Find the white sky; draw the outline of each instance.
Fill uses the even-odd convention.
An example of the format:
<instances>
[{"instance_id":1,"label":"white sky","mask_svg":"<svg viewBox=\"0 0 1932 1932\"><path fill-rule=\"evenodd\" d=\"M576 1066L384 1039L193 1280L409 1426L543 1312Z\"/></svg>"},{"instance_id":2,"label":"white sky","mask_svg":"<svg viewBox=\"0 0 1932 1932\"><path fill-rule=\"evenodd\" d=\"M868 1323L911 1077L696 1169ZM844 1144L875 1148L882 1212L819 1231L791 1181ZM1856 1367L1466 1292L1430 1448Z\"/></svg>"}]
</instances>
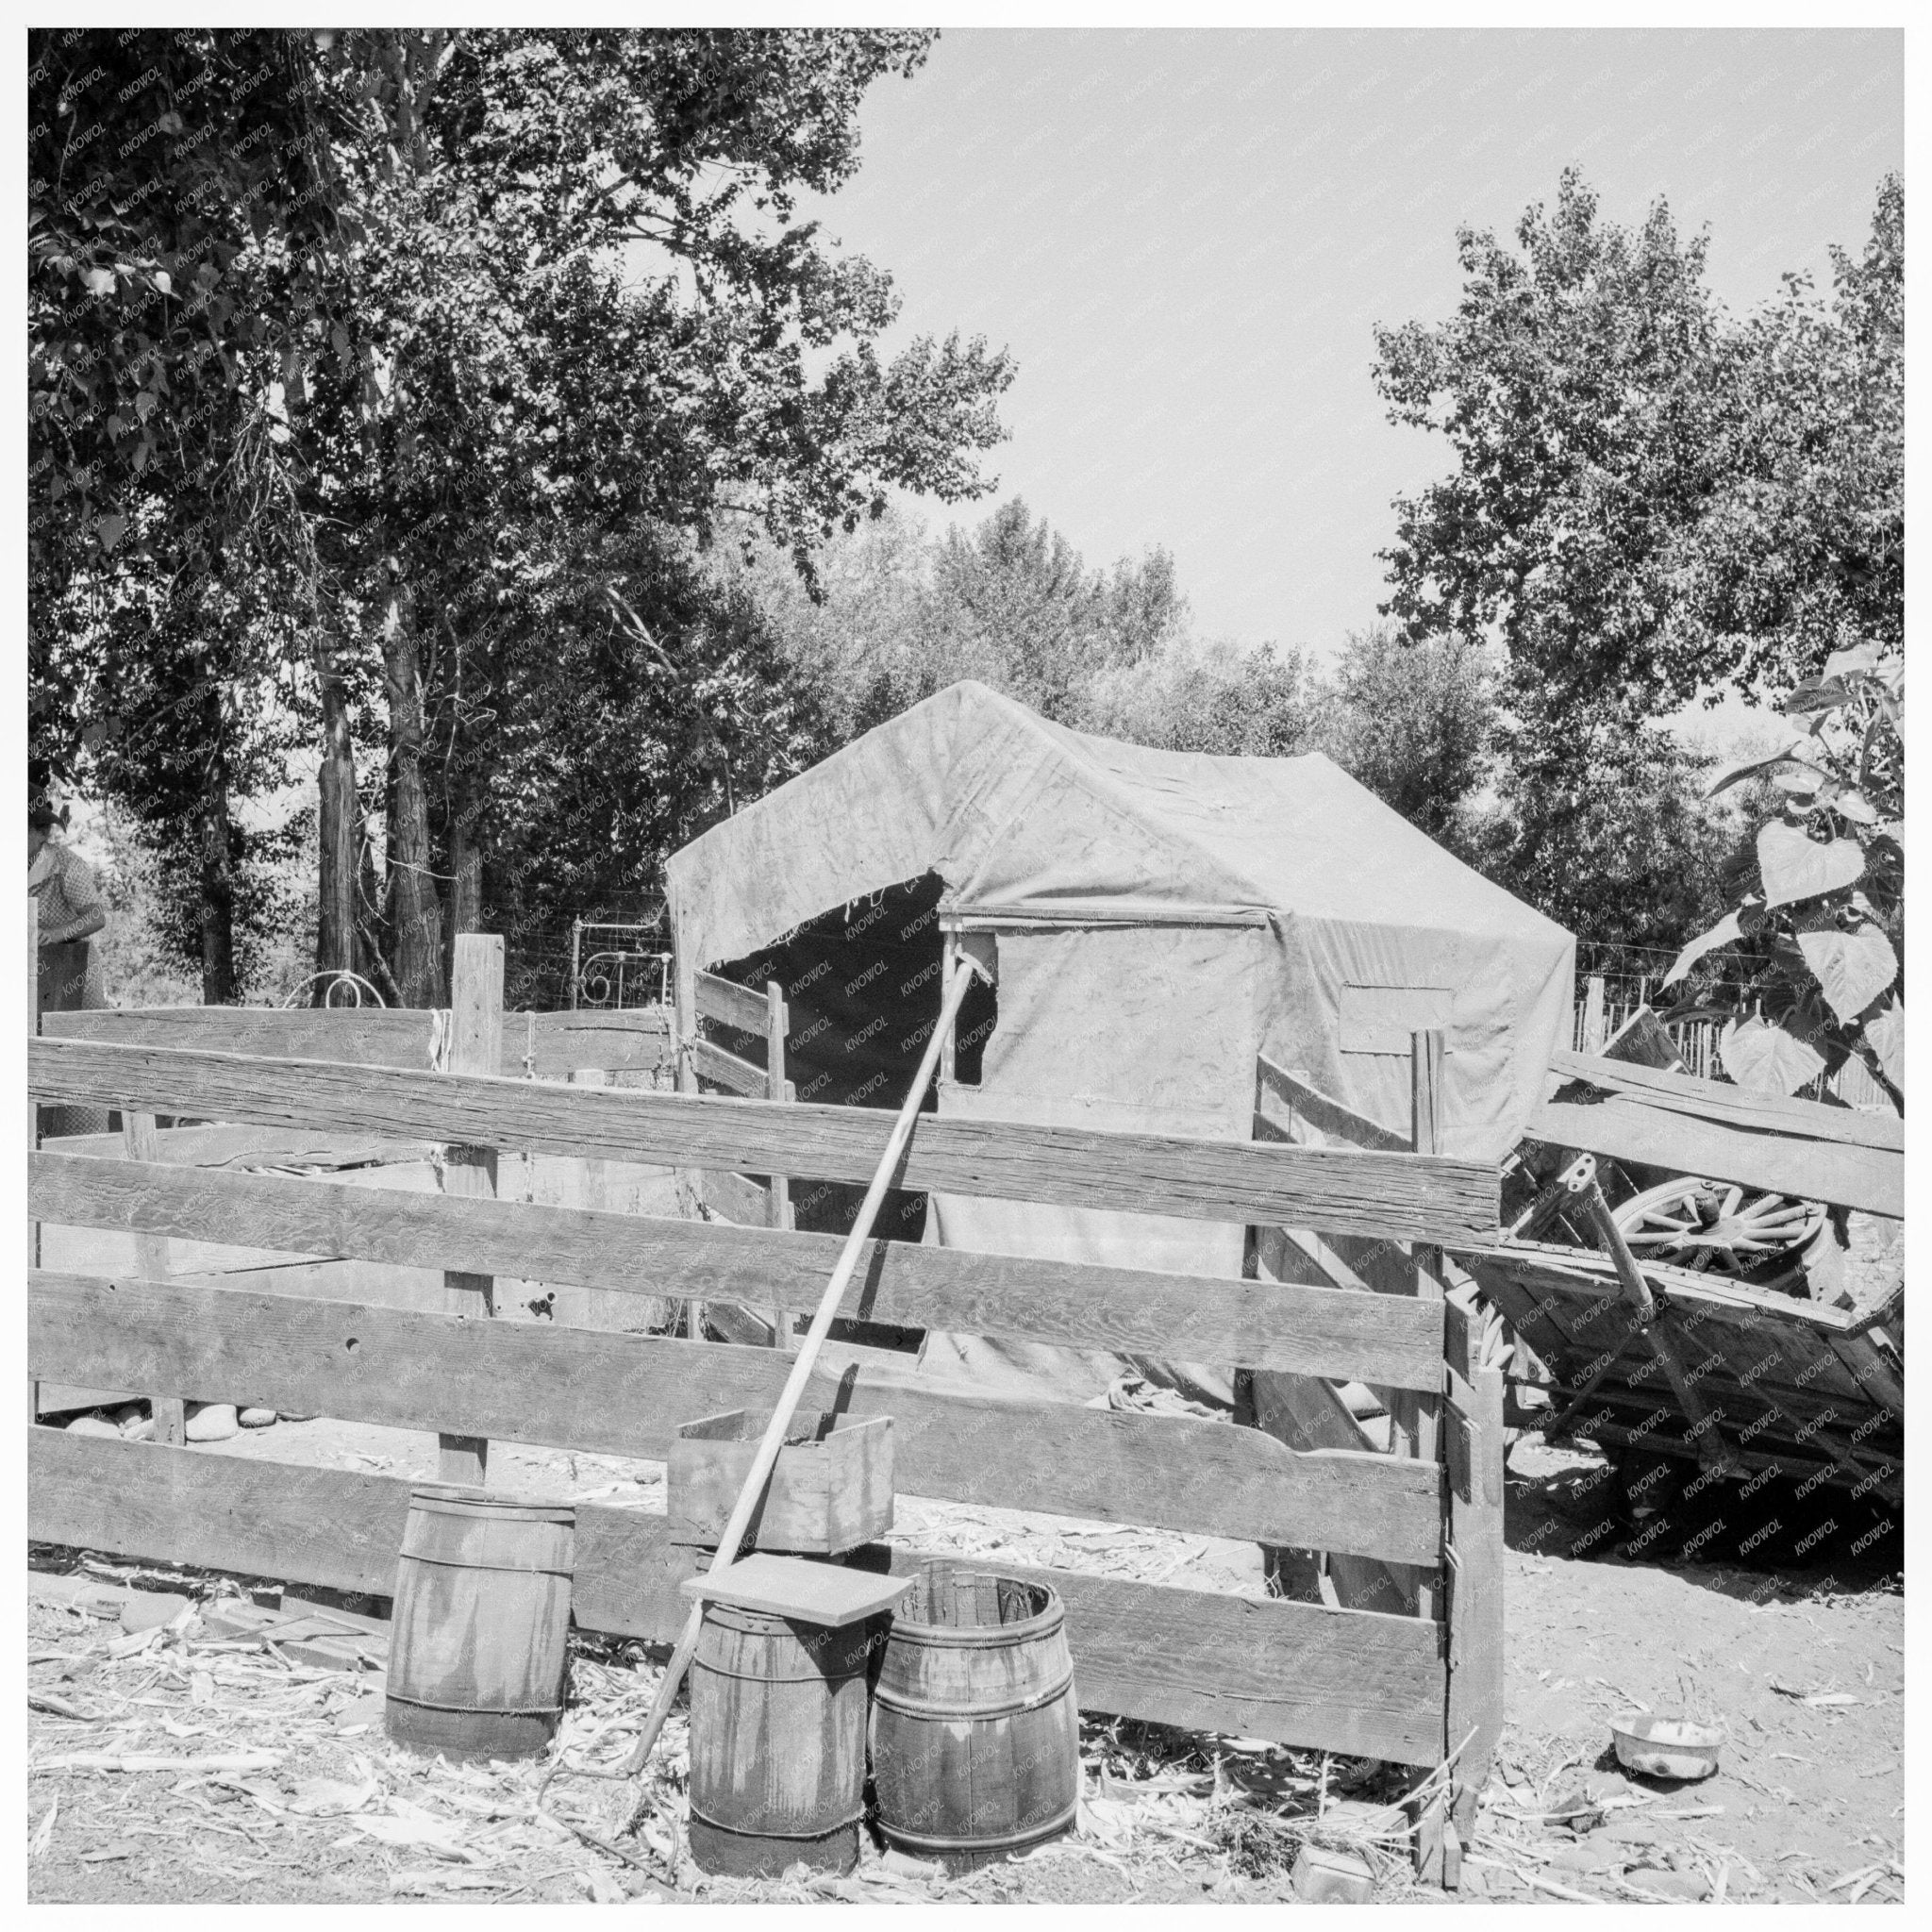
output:
<instances>
[{"instance_id":1,"label":"white sky","mask_svg":"<svg viewBox=\"0 0 1932 1932\"><path fill-rule=\"evenodd\" d=\"M1447 470L1446 442L1387 424L1370 378L1373 324L1443 317L1458 293L1453 235L1459 221L1508 233L1530 200L1553 200L1560 168L1578 160L1611 219L1635 223L1665 192L1684 236L1709 223L1713 287L1738 310L1775 293L1781 271L1807 268L1828 282L1827 243L1862 246L1880 175L1903 163L1903 51L1898 32L1135 31L1037 32L982 29L945 34L915 79L877 83L863 108L864 163L856 180L817 208L829 233L892 272L906 302L896 339L959 328L1012 348L1021 372L1002 411L1014 435L988 465L1098 566L1158 542L1172 549L1201 630L1330 650L1375 615L1394 495Z\"/></svg>"}]
</instances>

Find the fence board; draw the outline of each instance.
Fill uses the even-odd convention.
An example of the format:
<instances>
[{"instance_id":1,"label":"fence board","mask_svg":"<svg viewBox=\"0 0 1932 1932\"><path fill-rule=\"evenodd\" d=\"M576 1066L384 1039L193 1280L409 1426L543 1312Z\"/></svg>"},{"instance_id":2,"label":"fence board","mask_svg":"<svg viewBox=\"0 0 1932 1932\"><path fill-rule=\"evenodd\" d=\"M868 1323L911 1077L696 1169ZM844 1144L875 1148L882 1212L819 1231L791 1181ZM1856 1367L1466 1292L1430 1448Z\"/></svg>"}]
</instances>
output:
<instances>
[{"instance_id":1,"label":"fence board","mask_svg":"<svg viewBox=\"0 0 1932 1932\"><path fill-rule=\"evenodd\" d=\"M1900 1118L1765 1092L1627 1062L1559 1051L1552 1056L1552 1071L1568 1078L1580 1079L1601 1089L1636 1095L1655 1107L1716 1123L1830 1142L1904 1153L1904 1122Z\"/></svg>"},{"instance_id":2,"label":"fence board","mask_svg":"<svg viewBox=\"0 0 1932 1932\"><path fill-rule=\"evenodd\" d=\"M663 1008L627 1010L584 1008L535 1012L506 1012L502 1074L514 1077L526 1074L541 1080L561 1080L579 1068L598 1068L613 1072L630 1069L653 1070L670 1064L673 1055L669 1019Z\"/></svg>"},{"instance_id":3,"label":"fence board","mask_svg":"<svg viewBox=\"0 0 1932 1932\"><path fill-rule=\"evenodd\" d=\"M705 1170L700 1184L700 1195L706 1209L736 1225L761 1226L770 1225L770 1195L765 1187L750 1178L726 1170Z\"/></svg>"},{"instance_id":4,"label":"fence board","mask_svg":"<svg viewBox=\"0 0 1932 1932\"><path fill-rule=\"evenodd\" d=\"M427 1009L342 1008L265 1008L184 1006L109 1008L45 1015L42 1029L44 1036L185 1050L208 1050L284 1058L326 1058L356 1064L430 1067L433 1016Z\"/></svg>"},{"instance_id":5,"label":"fence board","mask_svg":"<svg viewBox=\"0 0 1932 1932\"><path fill-rule=\"evenodd\" d=\"M892 1124L883 1110L550 1086L542 1083L70 1041L29 1041L29 1089L39 1096L221 1119L358 1130L378 1127L458 1142L845 1181L870 1180ZM899 1184L1003 1198L1456 1242L1495 1232L1499 1188L1493 1166L1442 1157L1364 1153L920 1116Z\"/></svg>"},{"instance_id":6,"label":"fence board","mask_svg":"<svg viewBox=\"0 0 1932 1932\"><path fill-rule=\"evenodd\" d=\"M766 1003L763 994L701 970L695 975L696 1005L699 1015L754 1036L762 1037L766 1019Z\"/></svg>"},{"instance_id":7,"label":"fence board","mask_svg":"<svg viewBox=\"0 0 1932 1932\"><path fill-rule=\"evenodd\" d=\"M430 1158L433 1149L427 1141L357 1140L297 1128L274 1128L256 1125L218 1124L157 1129L156 1158L163 1164L203 1168L314 1164L337 1169L372 1164L411 1163ZM118 1160L125 1157L122 1134L42 1138L42 1145L60 1155Z\"/></svg>"},{"instance_id":8,"label":"fence board","mask_svg":"<svg viewBox=\"0 0 1932 1932\"><path fill-rule=\"evenodd\" d=\"M1083 1708L1419 1765L1440 1757L1442 1667L1435 1629L1414 1622L1052 1571L1017 1572L1050 1582L1064 1598ZM391 1595L410 1487L405 1479L81 1437L40 1427L29 1430L28 1536L39 1541L384 1596ZM573 1611L581 1628L668 1641L689 1608L676 1585L697 1568L696 1553L672 1541L664 1518L641 1511L588 1504L578 1507ZM895 1550L892 1567L904 1572L919 1559Z\"/></svg>"},{"instance_id":9,"label":"fence board","mask_svg":"<svg viewBox=\"0 0 1932 1932\"><path fill-rule=\"evenodd\" d=\"M1904 1164L1902 1157L1882 1150L1804 1140L1702 1120L1627 1096L1591 1105L1549 1101L1533 1111L1524 1130L1530 1137L1554 1145L1668 1168L1678 1173L1767 1189L1801 1199L1818 1200L1900 1219L1904 1214Z\"/></svg>"},{"instance_id":10,"label":"fence board","mask_svg":"<svg viewBox=\"0 0 1932 1932\"><path fill-rule=\"evenodd\" d=\"M39 1272L29 1292L29 1362L38 1376L108 1387L156 1387L392 1426L662 1460L679 1422L733 1407L771 1407L790 1369L783 1353L532 1323L500 1324L305 1297ZM1251 1430L1190 1419L991 1400L914 1387L870 1367L850 1384L829 1371L815 1378L803 1405L893 1416L897 1482L908 1493L1095 1518L1424 1562L1438 1560L1441 1530L1441 1471L1368 1455L1297 1455Z\"/></svg>"},{"instance_id":11,"label":"fence board","mask_svg":"<svg viewBox=\"0 0 1932 1932\"><path fill-rule=\"evenodd\" d=\"M700 1035L691 1042L694 1063L700 1076L710 1080L743 1097L758 1099L766 1098L768 1083L765 1070L740 1058Z\"/></svg>"},{"instance_id":12,"label":"fence board","mask_svg":"<svg viewBox=\"0 0 1932 1932\"><path fill-rule=\"evenodd\" d=\"M240 1053L279 1058L323 1058L348 1064L397 1067L430 1066L434 1019L428 1010L375 1008L274 1008L178 1007L103 1009L49 1014L42 1031L48 1037L92 1040L117 1044ZM507 1076L561 1080L578 1067L656 1068L671 1058L668 1020L661 1010L605 1011L583 1009L539 1012L505 1012L500 1072Z\"/></svg>"},{"instance_id":13,"label":"fence board","mask_svg":"<svg viewBox=\"0 0 1932 1932\"><path fill-rule=\"evenodd\" d=\"M815 1308L841 1244L841 1237L335 1184L300 1178L161 1168L42 1153L29 1164L32 1212L49 1223L163 1234L415 1267L457 1266L480 1274L650 1295L681 1294L805 1311ZM1407 1299L873 1241L841 1309L847 1318L1277 1369L1422 1391L1440 1387L1442 1312Z\"/></svg>"}]
</instances>

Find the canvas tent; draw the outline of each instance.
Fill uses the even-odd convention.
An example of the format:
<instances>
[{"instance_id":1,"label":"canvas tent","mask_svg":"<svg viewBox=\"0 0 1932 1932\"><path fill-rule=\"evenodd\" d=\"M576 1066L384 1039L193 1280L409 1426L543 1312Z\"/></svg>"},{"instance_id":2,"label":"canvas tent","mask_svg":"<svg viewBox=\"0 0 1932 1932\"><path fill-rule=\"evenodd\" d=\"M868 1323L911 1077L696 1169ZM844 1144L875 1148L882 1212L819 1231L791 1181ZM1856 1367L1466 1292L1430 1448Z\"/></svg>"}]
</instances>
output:
<instances>
[{"instance_id":1,"label":"canvas tent","mask_svg":"<svg viewBox=\"0 0 1932 1932\"><path fill-rule=\"evenodd\" d=\"M1497 1159L1517 1141L1571 1008L1574 943L1568 933L1473 873L1320 755L1265 760L1164 752L1072 732L975 682L944 690L723 822L674 856L667 872L679 962L753 983L769 974L838 1013L848 1053L856 1031L875 1106L897 1104L920 1051L904 1022L939 1002L937 961L946 928L994 958L997 1008L977 1027L977 1063L939 1088L940 1113L1247 1141L1252 1136L1258 1053L1390 1127L1407 1129L1411 1032L1444 1028L1443 1152ZM942 1244L1224 1275L1241 1273L1242 1230L1205 1222L934 1195L923 1238ZM840 1072L836 1039L822 1046L827 1080Z\"/></svg>"}]
</instances>

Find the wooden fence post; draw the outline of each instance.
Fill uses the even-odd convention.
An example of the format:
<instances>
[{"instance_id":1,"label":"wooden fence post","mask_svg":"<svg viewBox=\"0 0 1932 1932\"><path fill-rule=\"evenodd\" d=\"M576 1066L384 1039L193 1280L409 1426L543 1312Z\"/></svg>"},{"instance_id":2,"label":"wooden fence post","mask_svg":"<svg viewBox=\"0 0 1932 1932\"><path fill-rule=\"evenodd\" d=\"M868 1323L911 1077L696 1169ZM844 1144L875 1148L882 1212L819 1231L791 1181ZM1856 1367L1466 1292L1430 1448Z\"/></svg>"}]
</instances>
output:
<instances>
[{"instance_id":1,"label":"wooden fence post","mask_svg":"<svg viewBox=\"0 0 1932 1932\"><path fill-rule=\"evenodd\" d=\"M957 1077L957 1024L949 1026L941 1042L938 1077L942 1086L953 1083ZM942 933L941 989L951 984L951 974L955 971L959 953L958 932L948 925Z\"/></svg>"},{"instance_id":2,"label":"wooden fence post","mask_svg":"<svg viewBox=\"0 0 1932 1932\"><path fill-rule=\"evenodd\" d=\"M1455 1859L1473 1840L1476 1811L1504 1724L1506 1697L1504 1375L1499 1366L1471 1364L1469 1386L1474 1414L1454 1414L1457 1441L1450 1456L1449 1671L1444 1751L1459 1750L1450 1782L1447 1883L1456 1883Z\"/></svg>"},{"instance_id":3,"label":"wooden fence post","mask_svg":"<svg viewBox=\"0 0 1932 1932\"><path fill-rule=\"evenodd\" d=\"M1441 1151L1442 1080L1446 1036L1440 1028L1413 1033L1411 1047L1411 1140L1414 1153L1435 1155ZM1439 1458L1439 1397L1410 1394L1406 1403L1412 1455L1432 1463ZM1439 1247L1417 1241L1411 1249L1416 1298L1439 1303L1443 1299L1442 1257ZM1427 1579L1418 1577L1417 1614L1426 1618L1437 1614L1438 1588Z\"/></svg>"},{"instance_id":4,"label":"wooden fence post","mask_svg":"<svg viewBox=\"0 0 1932 1932\"><path fill-rule=\"evenodd\" d=\"M1607 1039L1606 993L1604 977L1598 974L1588 977L1582 1025L1581 1053L1593 1056L1601 1055Z\"/></svg>"},{"instance_id":5,"label":"wooden fence post","mask_svg":"<svg viewBox=\"0 0 1932 1932\"><path fill-rule=\"evenodd\" d=\"M789 1028L789 1015L780 983L768 981L765 988L766 1008L766 1074L768 1100L782 1104L794 1098L793 1088L786 1075L786 1041ZM789 1177L774 1174L768 1175L768 1225L779 1230L792 1225L789 1195ZM774 1343L790 1353L796 1353L797 1341L792 1316L781 1307L772 1309Z\"/></svg>"},{"instance_id":6,"label":"wooden fence post","mask_svg":"<svg viewBox=\"0 0 1932 1932\"><path fill-rule=\"evenodd\" d=\"M1411 1035L1411 1145L1414 1153L1434 1155L1441 1151L1442 1065L1446 1037L1441 1029L1419 1030ZM1419 1878L1437 1885L1454 1884L1457 1870L1457 1853L1453 1833L1444 1832L1451 1807L1447 1790L1434 1791L1416 1809L1414 1853ZM1441 1424L1441 1397L1408 1392L1391 1402L1391 1450L1430 1462L1439 1461L1445 1442ZM1443 1300L1441 1249L1418 1241L1410 1248L1415 1296L1420 1300L1440 1303ZM1436 1618L1443 1607L1441 1571L1433 1574L1420 1569L1408 1573L1414 1579L1415 1613L1424 1619ZM1450 1524L1445 1514L1445 1551Z\"/></svg>"},{"instance_id":7,"label":"wooden fence post","mask_svg":"<svg viewBox=\"0 0 1932 1932\"><path fill-rule=\"evenodd\" d=\"M673 893L670 904L673 942L674 1009L674 1052L677 1091L695 1095L699 1091L695 1057L698 1019L696 1005L696 969L691 955L680 905ZM702 1300L688 1301L687 1334L691 1341L703 1341L704 1316ZM679 1189L693 1201L700 1198L700 1173L694 1169L677 1170Z\"/></svg>"},{"instance_id":8,"label":"wooden fence post","mask_svg":"<svg viewBox=\"0 0 1932 1932\"><path fill-rule=\"evenodd\" d=\"M40 1030L39 922L39 900L30 890L28 896L26 930L27 1028L29 1038L37 1037ZM30 1090L26 1101L26 1130L29 1155L39 1149L38 1104ZM40 1221L29 1218L27 1224L27 1266L30 1272L40 1268ZM38 1421L38 1382L29 1372L27 1386L29 1426Z\"/></svg>"},{"instance_id":9,"label":"wooden fence post","mask_svg":"<svg viewBox=\"0 0 1932 1932\"><path fill-rule=\"evenodd\" d=\"M156 1162L159 1158L156 1116L150 1111L123 1110L124 1153L128 1161ZM156 1443L178 1446L186 1443L184 1397L151 1392L149 1397ZM169 1240L164 1236L136 1234L137 1273L145 1279L165 1282L169 1273Z\"/></svg>"},{"instance_id":10,"label":"wooden fence post","mask_svg":"<svg viewBox=\"0 0 1932 1932\"><path fill-rule=\"evenodd\" d=\"M501 1072L503 1019L504 949L501 935L460 933L455 937L445 1071L460 1074L495 1074ZM493 1147L449 1145L445 1151L441 1181L443 1193L473 1198L493 1197L496 1191L497 1154ZM440 1435L440 1478L445 1482L479 1486L486 1483L489 1443L484 1439ZM445 1304L449 1312L476 1320L493 1315L493 1276L445 1271Z\"/></svg>"}]
</instances>

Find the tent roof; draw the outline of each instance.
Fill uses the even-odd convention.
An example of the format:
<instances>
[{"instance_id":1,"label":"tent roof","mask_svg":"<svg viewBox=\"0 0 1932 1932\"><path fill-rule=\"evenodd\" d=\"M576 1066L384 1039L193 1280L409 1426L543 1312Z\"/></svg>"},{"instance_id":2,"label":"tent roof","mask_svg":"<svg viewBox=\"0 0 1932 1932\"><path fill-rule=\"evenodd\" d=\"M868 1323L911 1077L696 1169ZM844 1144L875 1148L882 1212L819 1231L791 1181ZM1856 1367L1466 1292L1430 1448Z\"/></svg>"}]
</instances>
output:
<instances>
[{"instance_id":1,"label":"tent roof","mask_svg":"<svg viewBox=\"0 0 1932 1932\"><path fill-rule=\"evenodd\" d=\"M1457 860L1319 753L1274 759L1160 751L1068 730L976 681L958 683L884 724L688 844L670 860L671 880L700 964L740 957L832 905L935 870L945 880L947 909L1013 922L1255 924L1274 915L1567 944L1564 930Z\"/></svg>"}]
</instances>

